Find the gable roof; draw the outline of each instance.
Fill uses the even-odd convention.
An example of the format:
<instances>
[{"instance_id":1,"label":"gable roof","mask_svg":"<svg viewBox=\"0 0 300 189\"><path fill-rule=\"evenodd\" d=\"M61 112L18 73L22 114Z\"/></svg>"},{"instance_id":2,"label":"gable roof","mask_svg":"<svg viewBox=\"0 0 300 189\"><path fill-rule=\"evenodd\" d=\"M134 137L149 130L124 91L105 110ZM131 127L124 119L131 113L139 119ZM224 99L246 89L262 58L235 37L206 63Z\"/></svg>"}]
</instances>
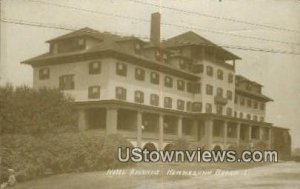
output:
<instances>
[{"instance_id":1,"label":"gable roof","mask_svg":"<svg viewBox=\"0 0 300 189\"><path fill-rule=\"evenodd\" d=\"M234 54L228 51L212 42L208 40L203 37L192 31L189 31L182 34L176 36L162 42L164 43L161 44L167 48L171 48L185 46L191 46L195 45L212 47L216 48L219 52L224 54L227 58L234 59L241 59L241 58Z\"/></svg>"}]
</instances>

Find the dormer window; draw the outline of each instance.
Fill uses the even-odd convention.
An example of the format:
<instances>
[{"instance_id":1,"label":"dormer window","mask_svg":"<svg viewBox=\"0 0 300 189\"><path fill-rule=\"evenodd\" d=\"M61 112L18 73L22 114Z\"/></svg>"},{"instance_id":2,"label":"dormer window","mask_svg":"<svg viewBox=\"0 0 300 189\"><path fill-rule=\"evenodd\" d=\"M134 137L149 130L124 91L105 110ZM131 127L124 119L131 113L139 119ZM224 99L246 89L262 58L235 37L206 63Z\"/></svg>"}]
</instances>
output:
<instances>
[{"instance_id":1,"label":"dormer window","mask_svg":"<svg viewBox=\"0 0 300 189\"><path fill-rule=\"evenodd\" d=\"M183 59L179 59L179 65L180 69L186 69L186 65L187 66L185 61Z\"/></svg>"},{"instance_id":2,"label":"dormer window","mask_svg":"<svg viewBox=\"0 0 300 189\"><path fill-rule=\"evenodd\" d=\"M159 61L161 58L161 52L160 51L156 51L155 54L156 61L157 59Z\"/></svg>"},{"instance_id":3,"label":"dormer window","mask_svg":"<svg viewBox=\"0 0 300 189\"><path fill-rule=\"evenodd\" d=\"M135 49L134 49L136 54L140 54L141 50L141 45L138 43L135 44Z\"/></svg>"},{"instance_id":4,"label":"dormer window","mask_svg":"<svg viewBox=\"0 0 300 189\"><path fill-rule=\"evenodd\" d=\"M249 83L247 86L247 90L251 91L252 87L253 86Z\"/></svg>"},{"instance_id":5,"label":"dormer window","mask_svg":"<svg viewBox=\"0 0 300 189\"><path fill-rule=\"evenodd\" d=\"M78 45L85 45L85 40L81 38L79 39L78 40Z\"/></svg>"},{"instance_id":6,"label":"dormer window","mask_svg":"<svg viewBox=\"0 0 300 189\"><path fill-rule=\"evenodd\" d=\"M163 54L163 62L166 63L167 63L168 59L168 55L167 54Z\"/></svg>"},{"instance_id":7,"label":"dormer window","mask_svg":"<svg viewBox=\"0 0 300 189\"><path fill-rule=\"evenodd\" d=\"M59 54L60 53L69 52L81 50L85 49L86 43L85 44L85 39L83 38L70 38L72 39L67 39L57 42L57 46Z\"/></svg>"}]
</instances>

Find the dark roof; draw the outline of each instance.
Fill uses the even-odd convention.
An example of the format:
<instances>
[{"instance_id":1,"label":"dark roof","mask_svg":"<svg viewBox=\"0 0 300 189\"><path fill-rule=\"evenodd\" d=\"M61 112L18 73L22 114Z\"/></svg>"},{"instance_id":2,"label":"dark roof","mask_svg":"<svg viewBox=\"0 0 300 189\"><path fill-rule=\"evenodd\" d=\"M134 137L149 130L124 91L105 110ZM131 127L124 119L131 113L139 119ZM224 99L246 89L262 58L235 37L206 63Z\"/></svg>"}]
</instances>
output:
<instances>
[{"instance_id":1,"label":"dark roof","mask_svg":"<svg viewBox=\"0 0 300 189\"><path fill-rule=\"evenodd\" d=\"M80 29L73 32L69 33L66 34L52 39L45 42L49 42L48 43L60 40L76 37L83 36L87 36L92 37L98 39L102 39L102 36L100 32L96 30L86 27L81 29Z\"/></svg>"},{"instance_id":2,"label":"dark roof","mask_svg":"<svg viewBox=\"0 0 300 189\"><path fill-rule=\"evenodd\" d=\"M274 100L260 93L251 92L247 90L238 88L236 88L235 91L237 93L242 94L246 96L253 97L263 100L268 101L272 101Z\"/></svg>"},{"instance_id":3,"label":"dark roof","mask_svg":"<svg viewBox=\"0 0 300 189\"><path fill-rule=\"evenodd\" d=\"M260 86L260 87L264 86L262 85L261 84L249 79L245 77L240 75L236 75L236 79L240 80L241 81L251 82L250 83Z\"/></svg>"},{"instance_id":4,"label":"dark roof","mask_svg":"<svg viewBox=\"0 0 300 189\"><path fill-rule=\"evenodd\" d=\"M161 44L167 48L171 48L185 46L191 46L195 45L212 47L216 48L219 52L224 54L227 58L234 59L241 59L241 58L234 54L228 51L212 42L202 37L196 33L192 31L189 31L182 34L176 36L162 42L164 43Z\"/></svg>"}]
</instances>

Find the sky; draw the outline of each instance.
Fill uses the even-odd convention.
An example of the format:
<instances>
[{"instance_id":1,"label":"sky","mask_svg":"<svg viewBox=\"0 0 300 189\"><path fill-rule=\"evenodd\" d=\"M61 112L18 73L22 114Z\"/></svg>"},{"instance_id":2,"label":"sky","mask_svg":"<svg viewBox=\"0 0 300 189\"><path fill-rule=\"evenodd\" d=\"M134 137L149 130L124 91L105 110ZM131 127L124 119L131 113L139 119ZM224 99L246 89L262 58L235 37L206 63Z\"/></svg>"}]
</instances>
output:
<instances>
[{"instance_id":1,"label":"sky","mask_svg":"<svg viewBox=\"0 0 300 189\"><path fill-rule=\"evenodd\" d=\"M48 45L45 41L67 33L71 31L56 28L70 28L74 29L89 27L101 31L106 31L123 35L133 35L141 37L145 40L149 37L150 27L149 21L151 13L160 12L162 17L161 38L165 39L190 30L195 32L217 44L234 47L269 49L277 51L298 52L298 54L287 54L253 51L229 48L226 49L243 58L236 63L236 72L263 85L263 93L275 100L267 105L267 116L266 121L273 123L277 126L289 128L292 136L292 147L300 147L300 43L300 0L294 0L178 0L163 1L155 0L34 0L1 0L0 51L0 86L8 82L17 85L27 85L32 86L32 70L30 66L20 64L20 62L48 51ZM4 22L5 20L21 23L27 23L50 26L54 28L37 27ZM246 24L239 22L241 20L252 24ZM252 38L261 38L266 40L257 40ZM265 25L273 27L263 27L258 25ZM235 21L229 21L225 18L230 18ZM153 6L148 4L155 4L161 6ZM176 9L168 9L164 7L171 7ZM252 37L251 39L240 35ZM213 15L213 18L205 15Z\"/></svg>"}]
</instances>

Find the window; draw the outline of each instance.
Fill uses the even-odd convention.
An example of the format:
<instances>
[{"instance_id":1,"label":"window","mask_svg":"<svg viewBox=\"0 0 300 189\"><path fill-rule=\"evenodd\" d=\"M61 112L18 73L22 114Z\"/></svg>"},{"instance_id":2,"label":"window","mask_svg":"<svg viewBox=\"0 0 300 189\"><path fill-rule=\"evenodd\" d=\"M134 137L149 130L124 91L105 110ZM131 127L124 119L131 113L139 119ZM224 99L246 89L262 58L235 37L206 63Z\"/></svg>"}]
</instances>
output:
<instances>
[{"instance_id":1,"label":"window","mask_svg":"<svg viewBox=\"0 0 300 189\"><path fill-rule=\"evenodd\" d=\"M173 87L173 79L169 76L165 76L165 86L171 88Z\"/></svg>"},{"instance_id":2,"label":"window","mask_svg":"<svg viewBox=\"0 0 300 189\"><path fill-rule=\"evenodd\" d=\"M182 80L177 80L177 89L183 91L185 90L185 82Z\"/></svg>"},{"instance_id":3,"label":"window","mask_svg":"<svg viewBox=\"0 0 300 189\"><path fill-rule=\"evenodd\" d=\"M201 83L194 83L194 93L196 94L200 94L201 92Z\"/></svg>"},{"instance_id":4,"label":"window","mask_svg":"<svg viewBox=\"0 0 300 189\"><path fill-rule=\"evenodd\" d=\"M260 117L260 121L263 122L264 122L264 117Z\"/></svg>"},{"instance_id":5,"label":"window","mask_svg":"<svg viewBox=\"0 0 300 189\"><path fill-rule=\"evenodd\" d=\"M252 102L251 99L248 99L247 102L247 106L250 107L252 106Z\"/></svg>"},{"instance_id":6,"label":"window","mask_svg":"<svg viewBox=\"0 0 300 189\"><path fill-rule=\"evenodd\" d=\"M100 86L90 86L88 89L88 98L91 99L95 99L100 98Z\"/></svg>"},{"instance_id":7,"label":"window","mask_svg":"<svg viewBox=\"0 0 300 189\"><path fill-rule=\"evenodd\" d=\"M217 96L219 97L223 97L223 89L221 88L217 88Z\"/></svg>"},{"instance_id":8,"label":"window","mask_svg":"<svg viewBox=\"0 0 300 189\"><path fill-rule=\"evenodd\" d=\"M226 109L226 115L228 116L232 116L232 108L228 107Z\"/></svg>"},{"instance_id":9,"label":"window","mask_svg":"<svg viewBox=\"0 0 300 189\"><path fill-rule=\"evenodd\" d=\"M213 76L213 68L211 66L207 66L207 75L209 76Z\"/></svg>"},{"instance_id":10,"label":"window","mask_svg":"<svg viewBox=\"0 0 300 189\"><path fill-rule=\"evenodd\" d=\"M140 68L136 68L135 71L135 79L137 80L144 81L145 79L145 70L144 70Z\"/></svg>"},{"instance_id":11,"label":"window","mask_svg":"<svg viewBox=\"0 0 300 189\"><path fill-rule=\"evenodd\" d=\"M239 116L242 120L243 116L243 113L241 111Z\"/></svg>"},{"instance_id":12,"label":"window","mask_svg":"<svg viewBox=\"0 0 300 189\"><path fill-rule=\"evenodd\" d=\"M172 108L172 98L170 97L165 97L164 100L164 107L167 108Z\"/></svg>"},{"instance_id":13,"label":"window","mask_svg":"<svg viewBox=\"0 0 300 189\"><path fill-rule=\"evenodd\" d=\"M101 71L101 62L96 61L94 62L90 62L89 65L89 74L99 74Z\"/></svg>"},{"instance_id":14,"label":"window","mask_svg":"<svg viewBox=\"0 0 300 189\"><path fill-rule=\"evenodd\" d=\"M186 104L187 104L187 110L185 111L190 112L192 109L192 104L189 100Z\"/></svg>"},{"instance_id":15,"label":"window","mask_svg":"<svg viewBox=\"0 0 300 189\"><path fill-rule=\"evenodd\" d=\"M62 90L69 90L74 89L74 75L62 75L64 76L60 76L59 81L59 88Z\"/></svg>"},{"instance_id":16,"label":"window","mask_svg":"<svg viewBox=\"0 0 300 189\"><path fill-rule=\"evenodd\" d=\"M122 87L116 87L116 98L120 100L126 100L126 89Z\"/></svg>"},{"instance_id":17,"label":"window","mask_svg":"<svg viewBox=\"0 0 300 189\"><path fill-rule=\"evenodd\" d=\"M135 91L135 102L138 103L144 103L144 93L141 91Z\"/></svg>"},{"instance_id":18,"label":"window","mask_svg":"<svg viewBox=\"0 0 300 189\"><path fill-rule=\"evenodd\" d=\"M255 115L254 114L253 119L254 121L258 121L258 117Z\"/></svg>"},{"instance_id":19,"label":"window","mask_svg":"<svg viewBox=\"0 0 300 189\"><path fill-rule=\"evenodd\" d=\"M235 95L235 104L239 103L238 102L238 95Z\"/></svg>"},{"instance_id":20,"label":"window","mask_svg":"<svg viewBox=\"0 0 300 189\"><path fill-rule=\"evenodd\" d=\"M251 120L251 115L249 114L247 114L247 119L250 120Z\"/></svg>"},{"instance_id":21,"label":"window","mask_svg":"<svg viewBox=\"0 0 300 189\"><path fill-rule=\"evenodd\" d=\"M228 76L228 83L233 83L233 74L229 73Z\"/></svg>"},{"instance_id":22,"label":"window","mask_svg":"<svg viewBox=\"0 0 300 189\"><path fill-rule=\"evenodd\" d=\"M227 93L227 98L228 100L232 100L233 93L231 93L233 92L228 90Z\"/></svg>"},{"instance_id":23,"label":"window","mask_svg":"<svg viewBox=\"0 0 300 189\"><path fill-rule=\"evenodd\" d=\"M213 95L213 86L209 85L206 85L206 94L209 95Z\"/></svg>"},{"instance_id":24,"label":"window","mask_svg":"<svg viewBox=\"0 0 300 189\"><path fill-rule=\"evenodd\" d=\"M217 104L216 107L216 113L220 115L224 114L223 113L223 106L219 104Z\"/></svg>"},{"instance_id":25,"label":"window","mask_svg":"<svg viewBox=\"0 0 300 189\"><path fill-rule=\"evenodd\" d=\"M135 44L135 49L134 49L136 54L140 54L141 52L141 45L138 43Z\"/></svg>"},{"instance_id":26,"label":"window","mask_svg":"<svg viewBox=\"0 0 300 189\"><path fill-rule=\"evenodd\" d=\"M201 112L202 110L202 103L198 102L194 102L192 105L192 111L195 112Z\"/></svg>"},{"instance_id":27,"label":"window","mask_svg":"<svg viewBox=\"0 0 300 189\"><path fill-rule=\"evenodd\" d=\"M50 73L49 68L43 68L39 69L39 78L40 80L49 79L50 75Z\"/></svg>"},{"instance_id":28,"label":"window","mask_svg":"<svg viewBox=\"0 0 300 189\"><path fill-rule=\"evenodd\" d=\"M237 112L235 110L234 114L234 117L237 117Z\"/></svg>"},{"instance_id":29,"label":"window","mask_svg":"<svg viewBox=\"0 0 300 189\"><path fill-rule=\"evenodd\" d=\"M264 103L260 103L260 110L264 110L265 108L265 104Z\"/></svg>"},{"instance_id":30,"label":"window","mask_svg":"<svg viewBox=\"0 0 300 189\"><path fill-rule=\"evenodd\" d=\"M85 39L81 38L69 38L71 39L66 39L61 41L57 43L57 51L60 53L69 52L74 51L81 50L85 49Z\"/></svg>"},{"instance_id":31,"label":"window","mask_svg":"<svg viewBox=\"0 0 300 189\"><path fill-rule=\"evenodd\" d=\"M217 77L219 80L223 80L223 71L219 69L218 69L217 73Z\"/></svg>"},{"instance_id":32,"label":"window","mask_svg":"<svg viewBox=\"0 0 300 189\"><path fill-rule=\"evenodd\" d=\"M117 63L116 72L118 75L123 76L127 76L127 65L122 63Z\"/></svg>"},{"instance_id":33,"label":"window","mask_svg":"<svg viewBox=\"0 0 300 189\"><path fill-rule=\"evenodd\" d=\"M245 105L245 98L244 97L240 97L240 104L241 106Z\"/></svg>"},{"instance_id":34,"label":"window","mask_svg":"<svg viewBox=\"0 0 300 189\"><path fill-rule=\"evenodd\" d=\"M206 103L206 113L212 113L212 104L208 103Z\"/></svg>"},{"instance_id":35,"label":"window","mask_svg":"<svg viewBox=\"0 0 300 189\"><path fill-rule=\"evenodd\" d=\"M258 102L256 100L254 103L254 109L258 109Z\"/></svg>"},{"instance_id":36,"label":"window","mask_svg":"<svg viewBox=\"0 0 300 189\"><path fill-rule=\"evenodd\" d=\"M179 65L180 69L186 69L187 67L187 65L184 59L179 59Z\"/></svg>"},{"instance_id":37,"label":"window","mask_svg":"<svg viewBox=\"0 0 300 189\"><path fill-rule=\"evenodd\" d=\"M177 109L180 110L184 110L184 108L185 102L182 100L178 99L177 102Z\"/></svg>"},{"instance_id":38,"label":"window","mask_svg":"<svg viewBox=\"0 0 300 189\"><path fill-rule=\"evenodd\" d=\"M239 79L238 81L236 78L235 83L237 89L240 85Z\"/></svg>"},{"instance_id":39,"label":"window","mask_svg":"<svg viewBox=\"0 0 300 189\"><path fill-rule=\"evenodd\" d=\"M156 72L151 72L150 77L150 82L154 84L159 84L159 74Z\"/></svg>"},{"instance_id":40,"label":"window","mask_svg":"<svg viewBox=\"0 0 300 189\"><path fill-rule=\"evenodd\" d=\"M187 85L187 92L192 93L193 93L193 87L192 83L188 82Z\"/></svg>"},{"instance_id":41,"label":"window","mask_svg":"<svg viewBox=\"0 0 300 189\"><path fill-rule=\"evenodd\" d=\"M162 58L164 63L168 63L168 55L167 54L163 54Z\"/></svg>"},{"instance_id":42,"label":"window","mask_svg":"<svg viewBox=\"0 0 300 189\"><path fill-rule=\"evenodd\" d=\"M159 96L156 94L151 94L150 97L150 104L154 106L158 106L159 104Z\"/></svg>"},{"instance_id":43,"label":"window","mask_svg":"<svg viewBox=\"0 0 300 189\"><path fill-rule=\"evenodd\" d=\"M251 91L252 87L252 84L248 83L246 87L247 90Z\"/></svg>"},{"instance_id":44,"label":"window","mask_svg":"<svg viewBox=\"0 0 300 189\"><path fill-rule=\"evenodd\" d=\"M160 61L162 56L162 54L158 49L155 53L155 59L158 61Z\"/></svg>"}]
</instances>

